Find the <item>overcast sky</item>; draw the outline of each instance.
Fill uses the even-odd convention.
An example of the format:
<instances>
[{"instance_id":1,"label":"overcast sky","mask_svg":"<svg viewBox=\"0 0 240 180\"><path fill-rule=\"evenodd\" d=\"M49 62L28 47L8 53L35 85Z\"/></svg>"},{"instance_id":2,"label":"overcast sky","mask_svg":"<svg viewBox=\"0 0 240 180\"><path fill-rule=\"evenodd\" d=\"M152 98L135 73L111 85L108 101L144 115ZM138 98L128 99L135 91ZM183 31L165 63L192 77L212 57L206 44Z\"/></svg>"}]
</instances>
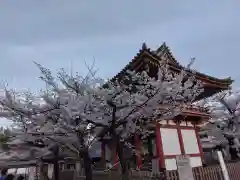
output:
<instances>
[{"instance_id":1,"label":"overcast sky","mask_svg":"<svg viewBox=\"0 0 240 180\"><path fill-rule=\"evenodd\" d=\"M177 60L185 66L191 57L196 57L196 62L194 68L202 72L221 78L230 76L236 80L235 85L236 87L240 85L239 65L240 39L240 0L140 0L38 0L8 0L0 2L0 78L3 82L7 82L9 86L19 89L29 88L36 92L44 85L36 78L40 75L32 61L36 61L45 66L55 70L63 67L70 71L72 62L73 71L77 71L81 73L86 73L86 69L84 65L84 61L91 63L95 57L96 61L96 67L100 69L99 75L105 78L113 76L133 58L141 47L142 42L146 42L148 46L154 49L161 45L165 41L172 51Z\"/></svg>"},{"instance_id":2,"label":"overcast sky","mask_svg":"<svg viewBox=\"0 0 240 180\"><path fill-rule=\"evenodd\" d=\"M85 72L84 61L91 63L94 56L97 62L96 67L100 68L99 74L104 77L110 77L114 75L131 60L141 46L141 42L146 42L149 47L156 48L165 40L179 62L186 64L191 57L196 57L197 61L195 65L196 69L218 77L224 77L231 76L238 81L240 75L238 75L238 62L240 47L240 10L239 12L240 1L222 0L195 0L169 0L165 1L161 0L120 0L83 1L79 0L40 0L42 1L24 0L18 1L9 0L1 2L0 11L0 21L1 25L0 32L0 78L14 87L19 88L25 88L27 87L35 89L40 88L41 84L36 79L39 73L34 65L31 61L36 61L49 68L56 69L63 67L69 70L72 62L74 71Z\"/></svg>"}]
</instances>

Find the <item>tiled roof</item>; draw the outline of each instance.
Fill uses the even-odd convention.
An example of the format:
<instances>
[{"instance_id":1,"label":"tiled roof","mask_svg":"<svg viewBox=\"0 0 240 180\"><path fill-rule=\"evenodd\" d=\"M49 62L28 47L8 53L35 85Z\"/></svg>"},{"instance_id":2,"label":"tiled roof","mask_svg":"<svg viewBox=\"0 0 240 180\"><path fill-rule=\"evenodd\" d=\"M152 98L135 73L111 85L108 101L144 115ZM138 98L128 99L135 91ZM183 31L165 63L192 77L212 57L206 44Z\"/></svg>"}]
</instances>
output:
<instances>
[{"instance_id":1,"label":"tiled roof","mask_svg":"<svg viewBox=\"0 0 240 180\"><path fill-rule=\"evenodd\" d=\"M186 68L180 64L174 57L171 52L169 47L164 43L155 51L153 51L149 48L147 46L144 42L142 46L142 47L137 54L117 75L112 78L115 79L118 77L127 70L131 68L132 65L141 59L140 57L144 54L150 56L158 61L160 61L163 54L166 53L169 59L168 64L178 69L181 69ZM196 75L210 80L215 82L220 83L226 86L230 86L231 85L233 81L230 77L222 79L217 78L200 72L194 71ZM191 70L187 72L192 74Z\"/></svg>"}]
</instances>

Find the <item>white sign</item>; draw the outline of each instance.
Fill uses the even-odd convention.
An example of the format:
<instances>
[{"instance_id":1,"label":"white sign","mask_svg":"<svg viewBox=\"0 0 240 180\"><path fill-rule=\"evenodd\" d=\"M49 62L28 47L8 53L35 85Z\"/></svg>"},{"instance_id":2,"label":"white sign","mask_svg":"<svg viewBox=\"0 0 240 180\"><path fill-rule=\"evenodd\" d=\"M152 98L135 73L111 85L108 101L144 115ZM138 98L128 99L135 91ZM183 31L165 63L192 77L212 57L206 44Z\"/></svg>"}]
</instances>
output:
<instances>
[{"instance_id":1,"label":"white sign","mask_svg":"<svg viewBox=\"0 0 240 180\"><path fill-rule=\"evenodd\" d=\"M189 157L185 155L181 156L177 156L176 159L178 172L179 178L179 180L194 180L192 169L191 165L190 164Z\"/></svg>"}]
</instances>

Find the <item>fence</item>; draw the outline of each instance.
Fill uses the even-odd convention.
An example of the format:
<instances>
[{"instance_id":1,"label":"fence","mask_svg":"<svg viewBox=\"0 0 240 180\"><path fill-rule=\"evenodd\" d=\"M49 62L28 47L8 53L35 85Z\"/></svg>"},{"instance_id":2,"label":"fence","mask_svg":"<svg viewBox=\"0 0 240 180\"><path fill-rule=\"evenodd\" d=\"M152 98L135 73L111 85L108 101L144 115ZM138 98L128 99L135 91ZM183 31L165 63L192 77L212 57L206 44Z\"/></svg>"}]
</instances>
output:
<instances>
[{"instance_id":1,"label":"fence","mask_svg":"<svg viewBox=\"0 0 240 180\"><path fill-rule=\"evenodd\" d=\"M223 177L222 171L220 167L221 166L212 166L208 167L203 167L193 168L194 179L197 180L224 180ZM230 163L226 164L228 171L230 179L231 180L240 180L240 162L236 162L238 163ZM177 171L170 171L166 173L167 179L168 180L179 180Z\"/></svg>"},{"instance_id":2,"label":"fence","mask_svg":"<svg viewBox=\"0 0 240 180\"><path fill-rule=\"evenodd\" d=\"M220 166L212 166L208 167L201 167L193 168L194 179L197 180L224 180L222 172ZM130 178L128 179L135 180L162 180L160 179L169 180L179 180L178 173L177 171L167 171L165 175L167 177L163 178L160 174L154 174L150 171L132 171L130 174ZM108 172L98 171L94 171L93 174L93 180L121 180L121 176L119 172L115 171ZM235 162L237 163L228 163L227 166L228 171L230 178L230 180L240 180L240 162ZM61 179L66 179L66 177L68 177L67 179L72 180L68 178L70 178L71 177L68 170L68 172L61 172L61 176L60 174ZM76 180L83 180L85 179L83 171L80 176L76 176L76 172L75 174L75 178L74 179L72 175L72 179Z\"/></svg>"}]
</instances>

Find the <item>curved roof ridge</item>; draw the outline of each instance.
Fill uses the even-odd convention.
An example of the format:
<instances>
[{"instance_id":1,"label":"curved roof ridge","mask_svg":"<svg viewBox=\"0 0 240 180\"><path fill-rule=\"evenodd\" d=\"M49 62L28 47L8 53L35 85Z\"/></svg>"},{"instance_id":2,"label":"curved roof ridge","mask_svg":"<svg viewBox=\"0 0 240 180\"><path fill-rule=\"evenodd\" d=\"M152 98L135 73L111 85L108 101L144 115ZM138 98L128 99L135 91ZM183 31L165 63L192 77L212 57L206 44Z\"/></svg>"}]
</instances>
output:
<instances>
[{"instance_id":1,"label":"curved roof ridge","mask_svg":"<svg viewBox=\"0 0 240 180\"><path fill-rule=\"evenodd\" d=\"M180 64L173 55L173 54L170 49L166 44L166 42L162 42L164 43L155 51L157 52L155 52L158 57L160 57L163 52L164 54L164 50L168 52L171 58L175 63L175 64L179 66L179 68L185 68L184 66ZM225 81L233 83L231 82L234 82L234 80L232 80L230 76L225 78L217 78L213 76L203 73L200 72L194 69L189 70L191 71L195 71L198 75L207 77L212 80L220 81L225 82Z\"/></svg>"},{"instance_id":2,"label":"curved roof ridge","mask_svg":"<svg viewBox=\"0 0 240 180\"><path fill-rule=\"evenodd\" d=\"M143 42L141 50L140 48L139 51L127 65L118 73L112 78L112 80L117 78L118 77L123 73L130 68L131 68L131 65L139 60L140 56L144 53L146 53L154 58L158 60L161 60L160 57L162 54L166 52L170 57L172 61L170 62L169 62L171 66L174 66L179 69L184 68L185 70L185 67L179 63L173 55L170 49L166 44L164 41L163 43L156 51L152 51L151 49L147 47L146 43L144 43ZM232 77L222 78L222 79L199 72L197 70L189 69L191 70L186 70L190 73L194 73L199 76L206 78L210 80L215 81L229 85L230 85L235 81L230 78Z\"/></svg>"}]
</instances>

